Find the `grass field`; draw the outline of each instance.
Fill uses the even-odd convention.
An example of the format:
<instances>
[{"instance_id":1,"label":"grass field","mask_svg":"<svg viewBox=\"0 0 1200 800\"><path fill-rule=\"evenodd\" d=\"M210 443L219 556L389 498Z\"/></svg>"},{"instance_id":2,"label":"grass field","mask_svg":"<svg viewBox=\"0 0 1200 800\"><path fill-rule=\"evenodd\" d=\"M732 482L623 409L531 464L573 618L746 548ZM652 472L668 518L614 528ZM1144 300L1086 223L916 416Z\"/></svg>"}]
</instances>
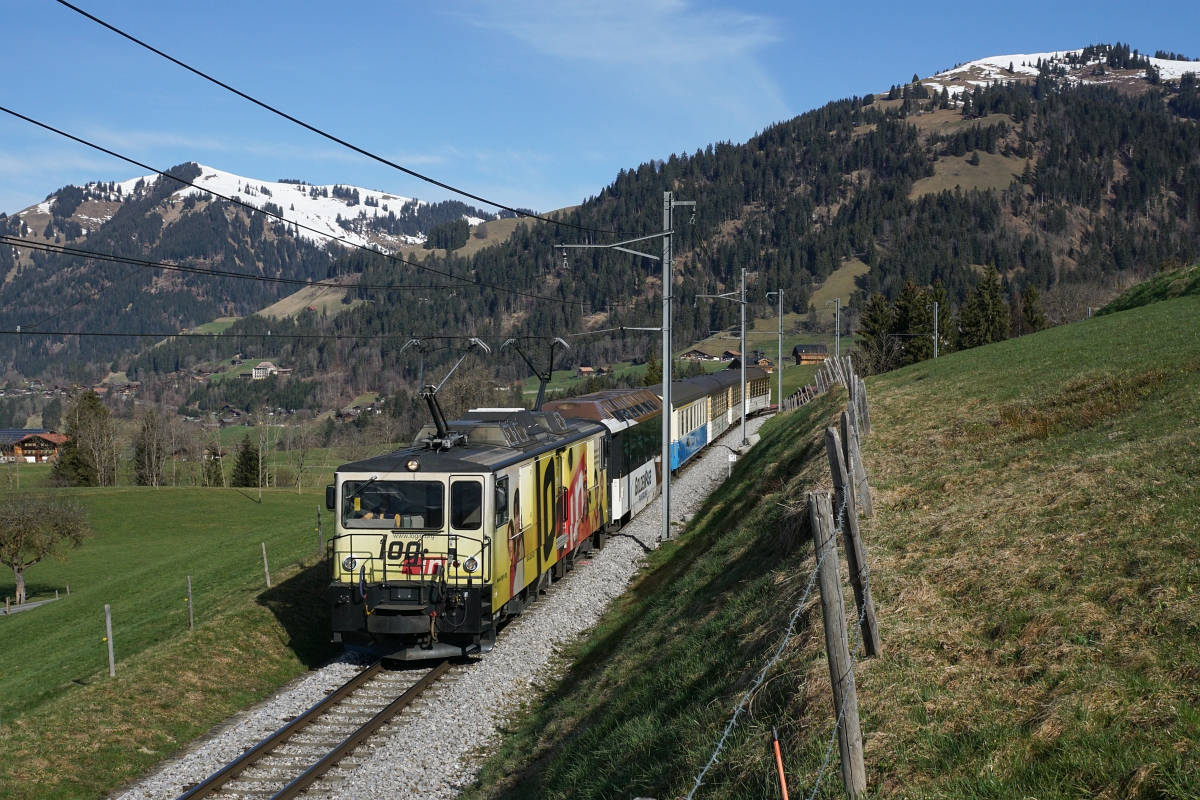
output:
<instances>
[{"instance_id":1,"label":"grass field","mask_svg":"<svg viewBox=\"0 0 1200 800\"><path fill-rule=\"evenodd\" d=\"M1161 273L1150 279L1131 288L1099 311L1098 316L1136 308L1176 297L1200 295L1200 264L1194 264L1188 267Z\"/></svg>"},{"instance_id":2,"label":"grass field","mask_svg":"<svg viewBox=\"0 0 1200 800\"><path fill-rule=\"evenodd\" d=\"M856 667L871 796L947 798L1194 798L1200 796L1200 590L1200 414L1200 297L1186 297L1101 317L923 363L868 380L874 434L864 445L878 515L862 522L885 653ZM840 411L841 390L763 426L761 442L708 501L679 540L662 547L594 632L563 655L565 679L515 722L470 797L525 798L677 797L687 794L749 682L776 646L814 565L802 515L804 492L829 482L821 433ZM777 797L769 731L778 726L791 789L797 797L812 792L834 721L818 603L810 598L794 640L752 700L701 791L702 798ZM819 797L842 797L836 750Z\"/></svg>"},{"instance_id":3,"label":"grass field","mask_svg":"<svg viewBox=\"0 0 1200 800\"><path fill-rule=\"evenodd\" d=\"M322 286L303 288L256 312L258 316L278 318L295 317L310 307L316 309L317 313L323 313L332 316L364 302L358 299L349 303L344 303L348 288Z\"/></svg>"},{"instance_id":4,"label":"grass field","mask_svg":"<svg viewBox=\"0 0 1200 800\"><path fill-rule=\"evenodd\" d=\"M236 317L221 317L211 322L199 325L187 332L194 334L215 334L225 332L231 325L239 319Z\"/></svg>"},{"instance_id":5,"label":"grass field","mask_svg":"<svg viewBox=\"0 0 1200 800\"><path fill-rule=\"evenodd\" d=\"M830 275L821 286L814 291L810 300L810 304L816 307L819 316L832 322L835 312L833 308L827 308L825 304L841 297L842 308L846 307L849 303L851 295L856 288L855 279L869 271L870 266L857 259L852 259ZM787 326L785 321L785 331Z\"/></svg>"},{"instance_id":6,"label":"grass field","mask_svg":"<svg viewBox=\"0 0 1200 800\"><path fill-rule=\"evenodd\" d=\"M969 156L944 156L934 163L935 175L914 181L910 197L914 200L924 195L960 187L964 192L971 189L983 191L990 189L1000 191L1008 188L1014 178L1019 178L1024 168L1024 161L1016 157L1006 158L1002 155L979 151L980 164L976 166L967 163Z\"/></svg>"},{"instance_id":7,"label":"grass field","mask_svg":"<svg viewBox=\"0 0 1200 800\"><path fill-rule=\"evenodd\" d=\"M95 535L64 562L51 561L31 568L26 575L34 595L47 596L59 589L61 600L0 620L0 720L0 796L8 798L93 798L139 773L241 707L331 655L323 614L322 570L312 566L316 549L315 516L318 497L266 490L262 504L240 490L121 488L74 491L87 507ZM103 606L111 603L117 678L107 677ZM192 575L197 629L189 635L185 599L185 577ZM266 542L274 588L266 590L260 547ZM12 575L0 575L0 592L12 594Z\"/></svg>"}]
</instances>

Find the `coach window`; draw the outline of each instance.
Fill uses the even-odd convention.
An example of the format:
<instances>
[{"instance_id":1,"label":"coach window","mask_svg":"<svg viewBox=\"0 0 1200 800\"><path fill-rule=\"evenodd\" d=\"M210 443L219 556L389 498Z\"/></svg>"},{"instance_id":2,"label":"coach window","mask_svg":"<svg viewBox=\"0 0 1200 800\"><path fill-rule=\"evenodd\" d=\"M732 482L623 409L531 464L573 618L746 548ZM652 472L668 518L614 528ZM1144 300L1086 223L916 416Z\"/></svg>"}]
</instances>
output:
<instances>
[{"instance_id":1,"label":"coach window","mask_svg":"<svg viewBox=\"0 0 1200 800\"><path fill-rule=\"evenodd\" d=\"M451 527L458 530L476 530L480 528L482 523L482 502L483 496L482 483L474 480L466 481L455 481L451 485Z\"/></svg>"},{"instance_id":2,"label":"coach window","mask_svg":"<svg viewBox=\"0 0 1200 800\"><path fill-rule=\"evenodd\" d=\"M509 521L508 491L509 480L506 476L501 478L497 478L495 482L494 501L495 518L494 522L494 526L498 529Z\"/></svg>"}]
</instances>

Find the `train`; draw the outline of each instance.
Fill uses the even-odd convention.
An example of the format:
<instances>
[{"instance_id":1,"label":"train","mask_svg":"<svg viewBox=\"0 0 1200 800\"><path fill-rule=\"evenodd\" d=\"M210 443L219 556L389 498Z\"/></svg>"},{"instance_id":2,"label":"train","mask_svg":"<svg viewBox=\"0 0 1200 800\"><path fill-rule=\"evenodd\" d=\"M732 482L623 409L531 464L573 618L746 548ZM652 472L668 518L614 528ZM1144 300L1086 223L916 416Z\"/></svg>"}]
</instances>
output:
<instances>
[{"instance_id":1,"label":"train","mask_svg":"<svg viewBox=\"0 0 1200 800\"><path fill-rule=\"evenodd\" d=\"M411 447L339 466L326 492L326 508L337 512L329 549L331 565L330 600L334 641L369 649L389 659L409 661L486 653L493 647L499 623L519 614L555 581L573 568L576 559L598 549L657 496L661 485L662 396L660 386L606 391L545 403L538 412L519 408L473 408L456 421L445 420L435 399L429 399L433 423L422 428ZM742 392L746 392L748 415L768 408L770 388L766 372L748 366L745 386L734 369L672 383L670 469L677 471L739 418Z\"/></svg>"}]
</instances>

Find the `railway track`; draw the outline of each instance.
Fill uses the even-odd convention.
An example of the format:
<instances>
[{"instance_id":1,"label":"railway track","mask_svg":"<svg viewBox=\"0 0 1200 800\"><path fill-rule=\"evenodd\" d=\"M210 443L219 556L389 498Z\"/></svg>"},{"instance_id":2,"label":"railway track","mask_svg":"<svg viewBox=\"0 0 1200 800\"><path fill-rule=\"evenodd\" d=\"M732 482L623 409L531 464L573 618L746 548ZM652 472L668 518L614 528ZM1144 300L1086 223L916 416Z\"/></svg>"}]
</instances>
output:
<instances>
[{"instance_id":1,"label":"railway track","mask_svg":"<svg viewBox=\"0 0 1200 800\"><path fill-rule=\"evenodd\" d=\"M374 737L394 732L394 719L451 672L451 661L443 661L415 681L410 673L385 670L381 661L371 665L307 710L215 773L180 796L179 800L197 800L204 797L291 800L311 790L333 789L338 780L329 773L345 762L357 765L353 752Z\"/></svg>"}]
</instances>

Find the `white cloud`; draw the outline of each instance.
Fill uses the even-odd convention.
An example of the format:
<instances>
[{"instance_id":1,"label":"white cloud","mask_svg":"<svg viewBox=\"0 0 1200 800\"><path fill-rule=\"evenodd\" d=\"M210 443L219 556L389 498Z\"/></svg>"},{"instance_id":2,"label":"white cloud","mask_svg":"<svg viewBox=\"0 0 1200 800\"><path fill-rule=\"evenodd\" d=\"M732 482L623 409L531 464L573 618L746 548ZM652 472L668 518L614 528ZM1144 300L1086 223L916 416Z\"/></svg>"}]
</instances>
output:
<instances>
[{"instance_id":1,"label":"white cloud","mask_svg":"<svg viewBox=\"0 0 1200 800\"><path fill-rule=\"evenodd\" d=\"M698 9L684 0L609 0L600 4L586 0L519 0L508 3L476 3L465 16L471 23L506 34L552 58L605 70L605 77L622 76L621 88L642 100L670 101L691 113L724 114L756 128L788 113L779 88L757 59L759 51L778 40L770 18L734 11ZM699 110L693 104L704 101Z\"/></svg>"}]
</instances>

